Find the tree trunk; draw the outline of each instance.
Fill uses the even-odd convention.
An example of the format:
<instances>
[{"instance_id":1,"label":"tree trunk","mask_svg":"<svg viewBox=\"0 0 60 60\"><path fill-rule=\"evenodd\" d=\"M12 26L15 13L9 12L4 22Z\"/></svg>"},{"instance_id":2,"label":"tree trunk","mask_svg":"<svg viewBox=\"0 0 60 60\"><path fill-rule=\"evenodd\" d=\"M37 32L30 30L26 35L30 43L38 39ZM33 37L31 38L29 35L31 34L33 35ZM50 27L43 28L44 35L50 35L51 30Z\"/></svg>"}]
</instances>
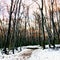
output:
<instances>
[{"instance_id":1,"label":"tree trunk","mask_svg":"<svg viewBox=\"0 0 60 60\"><path fill-rule=\"evenodd\" d=\"M8 30L7 35L5 46L4 47L4 51L6 55L7 53L7 52L6 48L9 47L9 41L10 43L9 39L10 41L10 34L11 22L12 14L12 10L13 0L11 0L11 4L10 11L9 22Z\"/></svg>"},{"instance_id":2,"label":"tree trunk","mask_svg":"<svg viewBox=\"0 0 60 60\"><path fill-rule=\"evenodd\" d=\"M43 12L43 0L41 0L42 6L41 10L42 22L42 27L43 39L43 49L45 49L45 36L44 27L44 23Z\"/></svg>"}]
</instances>

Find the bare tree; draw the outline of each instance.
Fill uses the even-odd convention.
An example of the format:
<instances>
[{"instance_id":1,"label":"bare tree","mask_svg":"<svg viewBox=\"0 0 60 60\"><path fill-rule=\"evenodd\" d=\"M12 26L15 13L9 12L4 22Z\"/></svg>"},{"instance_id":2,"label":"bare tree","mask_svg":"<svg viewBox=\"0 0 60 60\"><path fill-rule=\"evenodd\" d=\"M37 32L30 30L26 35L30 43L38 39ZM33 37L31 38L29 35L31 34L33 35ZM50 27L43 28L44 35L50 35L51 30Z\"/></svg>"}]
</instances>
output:
<instances>
[{"instance_id":1,"label":"bare tree","mask_svg":"<svg viewBox=\"0 0 60 60\"><path fill-rule=\"evenodd\" d=\"M44 27L44 23L43 12L43 0L41 0L41 5L42 3L41 9L40 7L41 11L42 21L42 30L43 32L42 31L43 35L43 49L45 49L45 36Z\"/></svg>"},{"instance_id":2,"label":"bare tree","mask_svg":"<svg viewBox=\"0 0 60 60\"><path fill-rule=\"evenodd\" d=\"M4 48L5 54L7 54L7 52L6 48L10 46L9 45L10 34L11 22L12 12L13 0L11 0L11 4L9 17L9 24L8 28L7 37Z\"/></svg>"}]
</instances>

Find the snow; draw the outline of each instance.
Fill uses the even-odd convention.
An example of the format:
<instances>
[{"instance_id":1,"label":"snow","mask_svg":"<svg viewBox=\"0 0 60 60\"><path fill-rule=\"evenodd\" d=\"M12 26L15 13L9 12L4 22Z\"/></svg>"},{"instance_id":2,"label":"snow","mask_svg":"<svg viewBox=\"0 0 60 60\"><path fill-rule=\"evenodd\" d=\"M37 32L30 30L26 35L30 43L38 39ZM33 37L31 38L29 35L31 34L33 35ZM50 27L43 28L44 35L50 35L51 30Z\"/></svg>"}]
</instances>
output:
<instances>
[{"instance_id":1,"label":"snow","mask_svg":"<svg viewBox=\"0 0 60 60\"><path fill-rule=\"evenodd\" d=\"M58 50L49 49L41 50L43 49L38 49L34 51L29 59L30 60L60 60L60 49Z\"/></svg>"},{"instance_id":2,"label":"snow","mask_svg":"<svg viewBox=\"0 0 60 60\"><path fill-rule=\"evenodd\" d=\"M31 45L29 46L24 46L25 49L34 49L37 48L35 49L41 48L40 45L32 45L34 46Z\"/></svg>"},{"instance_id":3,"label":"snow","mask_svg":"<svg viewBox=\"0 0 60 60\"><path fill-rule=\"evenodd\" d=\"M24 57L24 54L27 53L31 52L31 49L25 49L22 51L14 54L8 55L4 55L6 54L0 55L0 60L20 60L27 59L29 57L27 56Z\"/></svg>"},{"instance_id":4,"label":"snow","mask_svg":"<svg viewBox=\"0 0 60 60\"><path fill-rule=\"evenodd\" d=\"M60 48L51 49L49 48L43 50L39 45L35 46L37 45L33 46L24 46L22 47L22 51L20 52L15 50L15 54L12 54L10 50L11 55L10 53L10 55L6 55L4 54L2 55L0 51L0 60L60 60ZM30 49L26 49L27 47L32 48L40 47L38 48L40 49L34 49L36 50ZM55 45L59 47L60 45ZM48 47L48 45L45 46ZM18 47L18 49L19 49L19 48Z\"/></svg>"}]
</instances>

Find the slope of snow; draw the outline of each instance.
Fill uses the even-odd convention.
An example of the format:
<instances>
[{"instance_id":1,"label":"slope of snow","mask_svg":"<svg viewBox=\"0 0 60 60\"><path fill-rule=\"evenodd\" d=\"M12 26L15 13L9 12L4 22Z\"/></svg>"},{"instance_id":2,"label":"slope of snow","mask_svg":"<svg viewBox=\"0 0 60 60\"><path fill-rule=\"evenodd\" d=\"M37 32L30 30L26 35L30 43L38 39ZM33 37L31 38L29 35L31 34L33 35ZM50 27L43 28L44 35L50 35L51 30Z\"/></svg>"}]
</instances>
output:
<instances>
[{"instance_id":1,"label":"slope of snow","mask_svg":"<svg viewBox=\"0 0 60 60\"><path fill-rule=\"evenodd\" d=\"M54 49L49 49L41 50L43 49L38 49L34 51L31 56L28 60L60 60L60 49L56 50L58 49L52 50Z\"/></svg>"}]
</instances>

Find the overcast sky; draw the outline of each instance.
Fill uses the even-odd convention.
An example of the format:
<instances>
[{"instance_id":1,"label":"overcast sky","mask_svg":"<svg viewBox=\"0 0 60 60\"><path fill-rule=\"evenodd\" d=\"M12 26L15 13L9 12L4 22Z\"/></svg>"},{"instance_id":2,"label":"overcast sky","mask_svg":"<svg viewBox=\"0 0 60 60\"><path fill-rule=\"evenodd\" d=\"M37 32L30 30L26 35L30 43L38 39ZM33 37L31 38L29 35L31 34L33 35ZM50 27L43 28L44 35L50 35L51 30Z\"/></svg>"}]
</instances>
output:
<instances>
[{"instance_id":1,"label":"overcast sky","mask_svg":"<svg viewBox=\"0 0 60 60\"><path fill-rule=\"evenodd\" d=\"M6 4L9 5L10 5L11 0L0 0L0 18L4 17L3 16L4 13L4 16L8 17L9 16L7 12ZM22 0L24 4L28 5L33 4L31 5L29 10L30 12L30 17L32 17L33 10L36 10L36 5L37 7L36 3L34 3L32 4L32 0ZM34 8L33 9L33 7L34 7Z\"/></svg>"},{"instance_id":2,"label":"overcast sky","mask_svg":"<svg viewBox=\"0 0 60 60\"><path fill-rule=\"evenodd\" d=\"M8 17L7 8L6 9L6 4L10 5L11 0L0 0L0 17L1 19L3 14L7 17ZM30 7L30 18L32 15L34 10L35 11L36 11L38 6L37 7L36 3L33 3ZM30 5L32 2L32 0L23 0L23 1L26 5ZM56 0L59 2L58 4L60 7L60 0ZM40 0L39 1L38 3L40 4ZM46 1L48 0L44 0ZM46 2L46 4L47 4L47 3ZM2 10L1 11L1 9L2 9Z\"/></svg>"}]
</instances>

